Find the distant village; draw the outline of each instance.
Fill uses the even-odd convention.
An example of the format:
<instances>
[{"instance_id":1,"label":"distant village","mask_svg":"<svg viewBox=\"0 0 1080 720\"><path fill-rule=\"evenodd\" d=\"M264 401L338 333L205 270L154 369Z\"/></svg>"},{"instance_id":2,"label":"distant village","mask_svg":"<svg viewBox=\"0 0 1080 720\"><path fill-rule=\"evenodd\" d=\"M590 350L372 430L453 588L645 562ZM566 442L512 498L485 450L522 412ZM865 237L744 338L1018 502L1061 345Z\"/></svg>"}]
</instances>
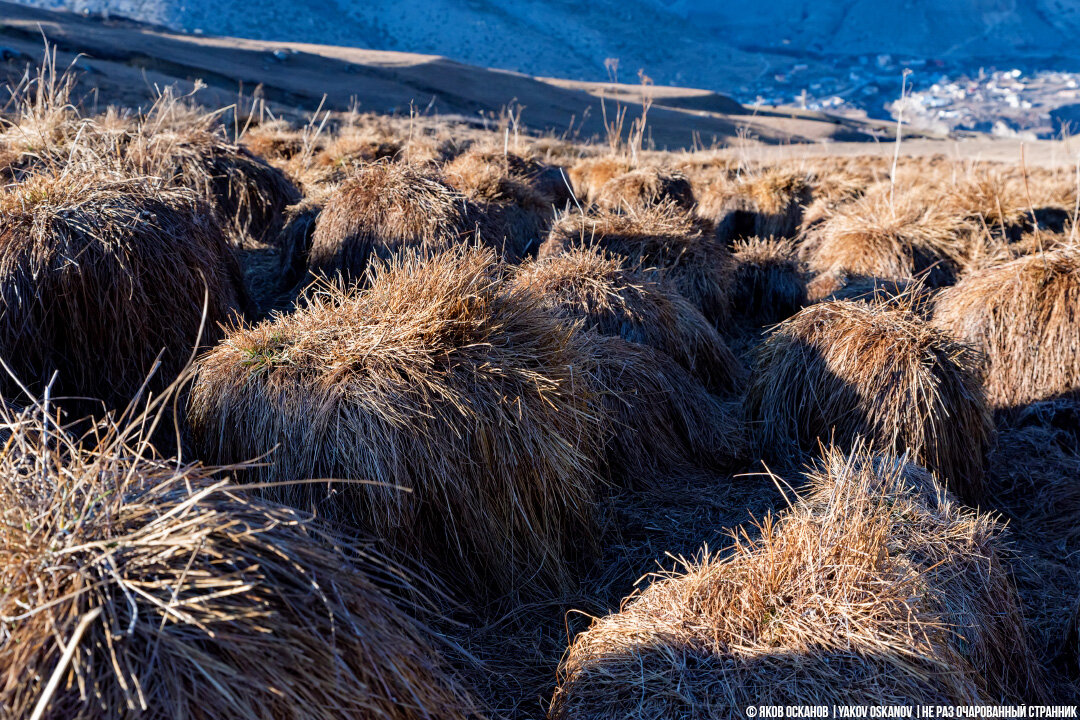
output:
<instances>
[{"instance_id":1,"label":"distant village","mask_svg":"<svg viewBox=\"0 0 1080 720\"><path fill-rule=\"evenodd\" d=\"M750 105L793 106L848 116L895 120L902 112L904 123L923 130L941 133L985 132L998 135L1031 138L1048 138L1080 134L1080 73L1028 68L961 67L955 62L900 57L884 54L875 56L859 56L847 62L836 60L836 74L824 74L811 68L821 68L821 63L796 62L755 86L742 87L737 99ZM901 82L906 75L905 92L901 102Z\"/></svg>"}]
</instances>

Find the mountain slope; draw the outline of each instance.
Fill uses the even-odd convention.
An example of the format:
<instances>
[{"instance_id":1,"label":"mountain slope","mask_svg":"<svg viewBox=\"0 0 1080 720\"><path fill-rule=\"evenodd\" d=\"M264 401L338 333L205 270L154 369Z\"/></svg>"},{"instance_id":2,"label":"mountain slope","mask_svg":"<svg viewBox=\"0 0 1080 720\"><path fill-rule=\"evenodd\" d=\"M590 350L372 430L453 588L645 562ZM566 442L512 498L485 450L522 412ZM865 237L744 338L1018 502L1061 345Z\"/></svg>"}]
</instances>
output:
<instances>
[{"instance_id":1,"label":"mountain slope","mask_svg":"<svg viewBox=\"0 0 1080 720\"><path fill-rule=\"evenodd\" d=\"M725 0L598 0L586 3L575 0L332 0L319 3L269 0L251 4L218 0L21 0L39 6L97 13L109 12L178 29L231 36L437 54L473 64L540 75L606 81L605 58L620 58L621 80L632 80L640 68L659 83L736 92L791 62L791 54L828 70L827 56L893 53L936 58L982 58L1007 64L1010 58L1061 55L1080 60L1080 49L1072 40L1080 30L1080 0L774 0L768 3L736 3Z\"/></svg>"}]
</instances>

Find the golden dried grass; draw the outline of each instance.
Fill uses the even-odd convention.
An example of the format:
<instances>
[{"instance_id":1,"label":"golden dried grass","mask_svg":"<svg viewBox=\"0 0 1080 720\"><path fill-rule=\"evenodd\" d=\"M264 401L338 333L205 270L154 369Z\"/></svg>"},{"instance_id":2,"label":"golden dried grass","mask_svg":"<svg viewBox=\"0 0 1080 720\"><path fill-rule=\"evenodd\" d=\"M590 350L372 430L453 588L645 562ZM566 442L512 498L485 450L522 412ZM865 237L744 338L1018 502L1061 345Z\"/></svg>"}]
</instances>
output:
<instances>
[{"instance_id":1,"label":"golden dried grass","mask_svg":"<svg viewBox=\"0 0 1080 720\"><path fill-rule=\"evenodd\" d=\"M776 456L800 449L813 452L821 440L850 448L860 437L873 443L875 449L908 454L964 499L975 504L983 497L985 456L992 442L992 426L981 381L984 360L979 352L930 325L902 303L883 304L836 301L812 305L779 326L758 349L746 404L761 449Z\"/></svg>"},{"instance_id":2,"label":"golden dried grass","mask_svg":"<svg viewBox=\"0 0 1080 720\"><path fill-rule=\"evenodd\" d=\"M362 279L370 261L374 258L385 260L406 249L429 252L445 250L458 245L487 240L490 234L480 229L481 214L473 203L441 181L437 175L422 168L401 163L377 163L362 167L354 173L330 195L316 223L309 256L309 265L313 271L328 275L340 273L350 279Z\"/></svg>"},{"instance_id":3,"label":"golden dried grass","mask_svg":"<svg viewBox=\"0 0 1080 720\"><path fill-rule=\"evenodd\" d=\"M0 461L0 706L5 717L39 717L49 720L92 720L118 717L312 719L338 715L406 720L477 717L473 702L443 658L449 646L423 624L432 610L417 603L424 586L361 542L328 532L309 515L260 501L199 466L157 459L142 440L147 427L162 418L143 419L129 427L100 426L83 438L66 435L44 403L18 415L0 410L5 446Z\"/></svg>"},{"instance_id":4,"label":"golden dried grass","mask_svg":"<svg viewBox=\"0 0 1080 720\"><path fill-rule=\"evenodd\" d=\"M330 287L311 295L303 309L233 332L198 362L188 410L194 448L209 462L230 463L269 454L269 464L243 472L246 480L287 484L269 491L276 499L371 531L401 551L430 562L455 589L483 598L544 588L567 589L575 577L575 559L589 553L595 539L592 512L602 454L601 419L594 414L583 369L590 359L576 329L544 309L536 296L506 285L492 251L457 248L427 259L411 253L374 268L368 289L344 292ZM318 484L290 484L308 478L329 479Z\"/></svg>"},{"instance_id":5,"label":"golden dried grass","mask_svg":"<svg viewBox=\"0 0 1080 720\"><path fill-rule=\"evenodd\" d=\"M729 249L718 239L711 223L697 218L674 206L662 205L642 211L624 214L604 212L591 216L569 211L557 220L539 252L540 258L557 255L572 248L596 246L605 251L625 257L631 265L640 267L667 282L695 305L717 327L728 325L735 267Z\"/></svg>"},{"instance_id":6,"label":"golden dried grass","mask_svg":"<svg viewBox=\"0 0 1080 720\"><path fill-rule=\"evenodd\" d=\"M592 199L601 209L612 211L639 210L662 204L670 204L688 211L693 209L695 202L692 187L686 176L681 173L647 167L633 170L616 176L604 183L596 190Z\"/></svg>"},{"instance_id":7,"label":"golden dried grass","mask_svg":"<svg viewBox=\"0 0 1080 720\"><path fill-rule=\"evenodd\" d=\"M778 518L767 517L755 528L734 533L734 547L723 557L705 556L682 574L656 580L615 614L596 620L588 631L578 636L564 658L550 714L556 720L723 718L743 716L748 705L974 705L1040 701L1046 693L1003 556L1000 524L951 500L922 469L887 456L829 451L813 474L810 495Z\"/></svg>"},{"instance_id":8,"label":"golden dried grass","mask_svg":"<svg viewBox=\"0 0 1080 720\"><path fill-rule=\"evenodd\" d=\"M700 379L710 391L721 393L734 390L742 373L739 363L717 331L694 305L672 289L632 268L620 257L610 255L596 248L575 248L566 253L523 264L514 273L513 284L537 294L545 307L570 321L583 321L585 328L652 347L664 353Z\"/></svg>"},{"instance_id":9,"label":"golden dried grass","mask_svg":"<svg viewBox=\"0 0 1080 720\"><path fill-rule=\"evenodd\" d=\"M247 304L240 271L224 237L211 218L208 208L190 191L164 187L157 181L75 173L66 176L38 175L0 192L0 354L19 380L37 393L56 371L60 374L55 390L63 395L99 399L111 406L123 406L135 395L160 356L161 366L152 388L172 381L199 342L210 343L222 334L218 324L228 322ZM0 387L7 399L15 400L20 391L5 372Z\"/></svg>"},{"instance_id":10,"label":"golden dried grass","mask_svg":"<svg viewBox=\"0 0 1080 720\"><path fill-rule=\"evenodd\" d=\"M879 187L860 199L841 205L802 242L800 251L811 271L821 275L839 273L892 280L910 280L922 277L930 287L952 284L964 263L975 228L967 218L948 210L931 191L901 190L891 201L888 189Z\"/></svg>"},{"instance_id":11,"label":"golden dried grass","mask_svg":"<svg viewBox=\"0 0 1080 720\"><path fill-rule=\"evenodd\" d=\"M983 351L989 360L985 384L988 398L994 406L1015 406L1074 392L1080 387L1080 252L1074 244L1019 257L1015 260L972 273L937 296L934 311L934 324Z\"/></svg>"}]
</instances>

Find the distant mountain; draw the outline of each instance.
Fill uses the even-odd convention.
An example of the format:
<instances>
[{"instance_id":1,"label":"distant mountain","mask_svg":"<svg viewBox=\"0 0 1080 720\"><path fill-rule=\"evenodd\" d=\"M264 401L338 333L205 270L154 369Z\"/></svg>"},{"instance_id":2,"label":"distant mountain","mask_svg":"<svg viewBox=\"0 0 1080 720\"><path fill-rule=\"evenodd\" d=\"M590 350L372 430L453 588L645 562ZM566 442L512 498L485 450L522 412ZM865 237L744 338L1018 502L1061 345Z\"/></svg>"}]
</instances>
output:
<instances>
[{"instance_id":1,"label":"distant mountain","mask_svg":"<svg viewBox=\"0 0 1080 720\"><path fill-rule=\"evenodd\" d=\"M829 72L831 59L843 55L888 53L955 60L987 58L1003 64L1014 58L1062 56L1080 59L1080 47L1074 40L1080 30L1080 0L771 0L767 2L733 2L729 0L377 0L260 0L254 3L231 0L21 0L41 7L120 15L184 30L261 39L313 42L444 55L468 63L541 75L590 80L606 80L605 58L619 58L620 80L633 82L640 68L658 83L709 88L747 97L759 82L791 64L793 56L811 65L811 72Z\"/></svg>"}]
</instances>

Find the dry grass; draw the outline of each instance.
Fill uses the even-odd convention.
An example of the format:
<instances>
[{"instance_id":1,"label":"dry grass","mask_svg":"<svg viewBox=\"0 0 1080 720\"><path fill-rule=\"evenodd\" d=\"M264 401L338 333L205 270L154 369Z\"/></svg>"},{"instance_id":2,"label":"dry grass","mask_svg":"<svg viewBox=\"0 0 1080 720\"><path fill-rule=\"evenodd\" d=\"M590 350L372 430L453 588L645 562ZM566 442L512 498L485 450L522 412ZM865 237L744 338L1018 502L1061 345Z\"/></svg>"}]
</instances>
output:
<instances>
[{"instance_id":1,"label":"dry grass","mask_svg":"<svg viewBox=\"0 0 1080 720\"><path fill-rule=\"evenodd\" d=\"M838 301L812 305L779 326L759 348L747 400L747 412L755 424L753 430L761 448L776 457L799 448L812 452L822 440L850 448L861 436L877 449L910 454L913 460L926 467L964 499L975 504L983 497L985 456L992 440L992 429L981 382L982 358L978 352L952 339L902 306Z\"/></svg>"},{"instance_id":2,"label":"dry grass","mask_svg":"<svg viewBox=\"0 0 1080 720\"><path fill-rule=\"evenodd\" d=\"M768 517L751 532L739 531L729 555L689 564L684 574L655 581L620 612L598 620L576 639L564 659L550 717L560 720L723 718L742 716L749 705L967 705L1035 701L1046 696L1000 547L1001 527L991 517L961 507L944 494L923 470L888 457L856 453L847 457L832 449L812 477L812 494L778 519Z\"/></svg>"},{"instance_id":3,"label":"dry grass","mask_svg":"<svg viewBox=\"0 0 1080 720\"><path fill-rule=\"evenodd\" d=\"M693 191L690 183L686 176L677 172L670 172L653 168L640 168L616 176L601 185L594 195L593 200L600 208L611 211L642 210L658 205L665 204L673 205L687 211L693 210L695 203Z\"/></svg>"},{"instance_id":4,"label":"dry grass","mask_svg":"<svg viewBox=\"0 0 1080 720\"><path fill-rule=\"evenodd\" d=\"M488 224L499 237L487 240L501 240L511 249L507 254L515 259L526 257L530 252L534 254L545 236L552 220L555 207L564 206L568 200L561 176L553 177L550 169L539 163L511 153L470 150L445 165L442 171L446 182L478 205L480 211L488 216Z\"/></svg>"},{"instance_id":5,"label":"dry grass","mask_svg":"<svg viewBox=\"0 0 1080 720\"><path fill-rule=\"evenodd\" d=\"M18 378L37 393L56 371L60 374L55 390L64 395L103 400L110 406L124 406L138 391L160 355L161 367L153 387L170 383L189 358L203 328L202 342L213 342L220 334L219 323L228 322L243 306L245 297L239 269L221 232L213 223L207 208L190 191L165 188L153 180L119 180L108 176L74 174L66 176L36 176L0 192L0 355ZM10 401L21 393L5 372L0 387Z\"/></svg>"},{"instance_id":6,"label":"dry grass","mask_svg":"<svg viewBox=\"0 0 1080 720\"><path fill-rule=\"evenodd\" d=\"M715 326L724 327L729 321L734 265L730 251L716 236L714 226L670 205L662 205L644 211L622 214L603 212L591 217L574 212L565 213L554 225L548 238L539 250L540 258L557 255L572 248L596 246L605 251L625 257L631 265L652 271L698 307Z\"/></svg>"},{"instance_id":7,"label":"dry grass","mask_svg":"<svg viewBox=\"0 0 1080 720\"><path fill-rule=\"evenodd\" d=\"M243 248L250 244L275 244L282 225L285 209L301 200L300 192L284 174L241 146L227 140L221 128L214 124L215 116L194 116L166 96L138 126L125 151L121 169L139 175L159 177L170 183L194 190L211 205L219 222L237 246ZM287 265L293 258L284 258Z\"/></svg>"},{"instance_id":8,"label":"dry grass","mask_svg":"<svg viewBox=\"0 0 1080 720\"><path fill-rule=\"evenodd\" d=\"M448 647L416 617L431 613L415 603L421 589L405 573L357 541L329 533L308 515L257 500L198 466L156 459L143 441L146 422L124 429L100 426L82 439L66 435L43 404L17 416L5 411L0 421L5 440L0 460L0 703L4 717L29 717L36 707L50 720L114 718L324 718L331 715L394 719L477 717L471 700L440 655Z\"/></svg>"},{"instance_id":9,"label":"dry grass","mask_svg":"<svg viewBox=\"0 0 1080 720\"><path fill-rule=\"evenodd\" d=\"M736 178L719 178L706 185L700 195L697 210L698 214L715 222L722 236L730 238L767 237L795 237L802 222L804 209L812 200L812 177L804 170L781 166L756 169Z\"/></svg>"},{"instance_id":10,"label":"dry grass","mask_svg":"<svg viewBox=\"0 0 1080 720\"><path fill-rule=\"evenodd\" d=\"M886 187L839 207L802 242L801 251L810 269L819 275L840 273L893 280L924 278L929 287L952 284L964 263L975 228L969 221L945 208L931 192L903 191L897 193L892 203Z\"/></svg>"},{"instance_id":11,"label":"dry grass","mask_svg":"<svg viewBox=\"0 0 1080 720\"><path fill-rule=\"evenodd\" d=\"M379 163L365 166L353 174L329 197L316 223L308 262L313 271L329 275L340 273L351 279L362 278L372 258L389 259L402 250L440 251L458 245L487 239L487 233L478 232L480 216L475 205L426 170L405 164Z\"/></svg>"},{"instance_id":12,"label":"dry grass","mask_svg":"<svg viewBox=\"0 0 1080 720\"><path fill-rule=\"evenodd\" d=\"M988 399L996 406L1014 406L1073 392L1080 388L1080 251L1074 245L1046 252L1027 255L1010 262L973 273L952 288L944 291L936 298L934 320L938 326L981 349L989 359L986 387Z\"/></svg>"},{"instance_id":13,"label":"dry grass","mask_svg":"<svg viewBox=\"0 0 1080 720\"><path fill-rule=\"evenodd\" d=\"M589 554L595 536L591 517L602 441L582 370L589 357L576 330L542 308L538 297L507 286L491 251L457 249L426 259L410 254L377 268L366 291L343 292L330 288L311 295L306 308L233 333L199 362L188 407L195 449L210 462L230 463L271 453L267 465L243 473L247 480L290 483L307 477L362 481L290 484L271 491L277 499L372 531L399 549L431 562L454 587L478 596L569 586L575 576L574 559Z\"/></svg>"},{"instance_id":14,"label":"dry grass","mask_svg":"<svg viewBox=\"0 0 1080 720\"><path fill-rule=\"evenodd\" d=\"M736 411L709 393L701 383L662 353L650 347L627 341L619 337L589 334L589 345L593 359L587 370L609 430L607 453L609 470L622 487L648 489L671 482L672 476L729 470L743 457L747 446L744 429Z\"/></svg>"},{"instance_id":15,"label":"dry grass","mask_svg":"<svg viewBox=\"0 0 1080 720\"><path fill-rule=\"evenodd\" d=\"M595 248L578 248L562 254L527 263L519 267L514 276L514 284L538 295L544 305L560 316L572 321L581 320L586 328L652 347L664 353L700 379L711 391L723 393L734 390L742 373L739 363L716 330L695 306L669 287L632 269L619 257L609 255Z\"/></svg>"},{"instance_id":16,"label":"dry grass","mask_svg":"<svg viewBox=\"0 0 1080 720\"><path fill-rule=\"evenodd\" d=\"M600 189L609 181L633 169L631 165L626 161L610 155L586 158L579 161L568 170L568 174L578 200L583 203L595 201Z\"/></svg>"},{"instance_id":17,"label":"dry grass","mask_svg":"<svg viewBox=\"0 0 1080 720\"><path fill-rule=\"evenodd\" d=\"M733 255L735 267L733 301L734 313L760 324L772 323L786 318L798 311L807 301L806 273L798 259L794 244L789 240L773 238L755 238L735 242Z\"/></svg>"}]
</instances>

